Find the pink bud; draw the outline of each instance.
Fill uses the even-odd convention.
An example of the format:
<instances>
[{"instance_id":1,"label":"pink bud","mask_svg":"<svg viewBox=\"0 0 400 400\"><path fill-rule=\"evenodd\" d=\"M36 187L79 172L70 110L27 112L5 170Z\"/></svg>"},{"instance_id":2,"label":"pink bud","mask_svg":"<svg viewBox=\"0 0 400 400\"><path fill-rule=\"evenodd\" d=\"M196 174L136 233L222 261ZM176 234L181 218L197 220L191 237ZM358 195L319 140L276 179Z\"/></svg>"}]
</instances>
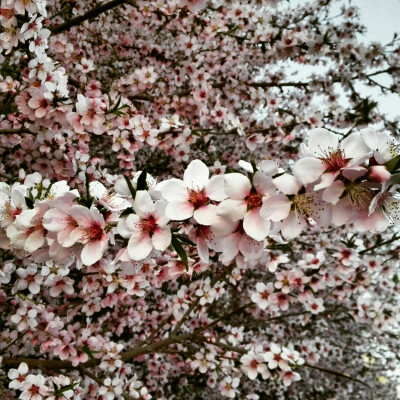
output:
<instances>
[{"instance_id":1,"label":"pink bud","mask_svg":"<svg viewBox=\"0 0 400 400\"><path fill-rule=\"evenodd\" d=\"M391 178L391 174L384 165L375 165L370 168L370 171L369 176L373 181L381 183L386 181L390 179Z\"/></svg>"}]
</instances>

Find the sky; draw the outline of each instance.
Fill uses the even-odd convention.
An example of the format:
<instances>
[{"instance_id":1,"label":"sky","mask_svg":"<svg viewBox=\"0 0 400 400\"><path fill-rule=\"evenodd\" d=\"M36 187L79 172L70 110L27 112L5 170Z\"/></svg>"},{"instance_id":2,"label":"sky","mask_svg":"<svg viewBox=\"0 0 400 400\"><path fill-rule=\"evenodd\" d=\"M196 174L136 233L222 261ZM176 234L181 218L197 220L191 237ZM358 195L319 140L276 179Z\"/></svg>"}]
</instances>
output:
<instances>
[{"instance_id":1,"label":"sky","mask_svg":"<svg viewBox=\"0 0 400 400\"><path fill-rule=\"evenodd\" d=\"M391 41L396 30L400 34L400 0L352 0L352 4L360 9L360 17L361 21L367 28L367 32L363 40L368 42L373 41L377 41L383 43L387 43ZM379 89L374 90L370 89L365 89L365 93L375 97L379 95L379 107L381 111L388 114L392 117L400 116L400 94L393 94L382 96ZM391 80L386 76L382 76L379 81L381 84L390 84Z\"/></svg>"},{"instance_id":2,"label":"sky","mask_svg":"<svg viewBox=\"0 0 400 400\"><path fill-rule=\"evenodd\" d=\"M393 39L393 35L397 30L400 38L400 0L351 0L351 4L359 8L359 12L361 23L366 26L367 30L366 34L361 36L360 40L366 43L374 41L380 42L384 44L389 42ZM356 88L366 96L370 96L373 100L378 101L378 106L380 111L389 115L391 118L400 116L400 93L396 94L382 95L379 88L370 88L364 86ZM391 79L386 75L381 75L375 80L384 85L391 85ZM340 13L340 8L343 3L342 1L337 1L337 5L334 5L332 15L336 15ZM292 5L304 4L308 2L307 0L289 0ZM302 72L307 73L307 71Z\"/></svg>"}]
</instances>

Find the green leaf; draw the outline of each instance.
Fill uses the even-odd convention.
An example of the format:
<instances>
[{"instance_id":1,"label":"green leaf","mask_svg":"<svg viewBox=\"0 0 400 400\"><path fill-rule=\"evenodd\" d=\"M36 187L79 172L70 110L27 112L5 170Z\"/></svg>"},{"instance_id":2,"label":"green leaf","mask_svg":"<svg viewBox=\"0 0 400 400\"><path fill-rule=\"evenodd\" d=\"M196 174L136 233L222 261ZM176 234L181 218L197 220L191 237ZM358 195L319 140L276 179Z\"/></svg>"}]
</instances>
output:
<instances>
[{"instance_id":1,"label":"green leaf","mask_svg":"<svg viewBox=\"0 0 400 400\"><path fill-rule=\"evenodd\" d=\"M399 168L400 166L400 155L398 155L384 164L388 170L390 172L391 172Z\"/></svg>"},{"instance_id":2,"label":"green leaf","mask_svg":"<svg viewBox=\"0 0 400 400\"><path fill-rule=\"evenodd\" d=\"M181 259L185 267L186 271L190 270L189 269L188 263L188 259L185 251L178 239L177 237L173 236L172 237L172 245L175 250Z\"/></svg>"},{"instance_id":3,"label":"green leaf","mask_svg":"<svg viewBox=\"0 0 400 400\"><path fill-rule=\"evenodd\" d=\"M34 208L34 204L33 200L28 197L25 197L25 201L27 206L29 209L33 209Z\"/></svg>"},{"instance_id":4,"label":"green leaf","mask_svg":"<svg viewBox=\"0 0 400 400\"><path fill-rule=\"evenodd\" d=\"M138 179L137 184L137 190L146 190L148 189L147 184L146 178L147 176L147 172L145 168L141 173Z\"/></svg>"},{"instance_id":5,"label":"green leaf","mask_svg":"<svg viewBox=\"0 0 400 400\"><path fill-rule=\"evenodd\" d=\"M183 243L190 245L195 246L195 243L194 243L186 237L182 235L176 234L178 235L175 235L179 241L181 241Z\"/></svg>"},{"instance_id":6,"label":"green leaf","mask_svg":"<svg viewBox=\"0 0 400 400\"><path fill-rule=\"evenodd\" d=\"M131 180L126 176L124 176L125 179L129 190L133 198L134 199L136 195L136 191L133 187Z\"/></svg>"}]
</instances>

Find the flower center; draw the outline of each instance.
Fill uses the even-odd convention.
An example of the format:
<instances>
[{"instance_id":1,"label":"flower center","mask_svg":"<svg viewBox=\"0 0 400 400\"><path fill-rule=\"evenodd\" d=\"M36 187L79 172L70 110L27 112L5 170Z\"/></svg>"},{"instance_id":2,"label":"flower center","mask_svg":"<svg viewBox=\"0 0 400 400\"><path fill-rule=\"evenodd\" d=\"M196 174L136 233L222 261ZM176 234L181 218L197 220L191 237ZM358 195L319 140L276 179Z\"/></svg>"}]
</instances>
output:
<instances>
[{"instance_id":1,"label":"flower center","mask_svg":"<svg viewBox=\"0 0 400 400\"><path fill-rule=\"evenodd\" d=\"M332 152L326 156L323 160L324 164L325 163L327 173L328 172L337 172L339 171L346 166L349 160L345 158L340 149L336 149L338 150Z\"/></svg>"},{"instance_id":2,"label":"flower center","mask_svg":"<svg viewBox=\"0 0 400 400\"><path fill-rule=\"evenodd\" d=\"M151 236L153 235L156 229L157 225L156 221L153 216L149 216L146 220L142 220L140 223L140 227L143 233L147 234Z\"/></svg>"},{"instance_id":3,"label":"flower center","mask_svg":"<svg viewBox=\"0 0 400 400\"><path fill-rule=\"evenodd\" d=\"M103 230L101 226L97 224L91 224L93 225L86 229L85 235L86 243L95 241L99 241L102 239L103 235Z\"/></svg>"},{"instance_id":4,"label":"flower center","mask_svg":"<svg viewBox=\"0 0 400 400\"><path fill-rule=\"evenodd\" d=\"M248 209L258 208L261 207L262 203L262 196L258 194L251 194L247 199L247 203Z\"/></svg>"},{"instance_id":5,"label":"flower center","mask_svg":"<svg viewBox=\"0 0 400 400\"><path fill-rule=\"evenodd\" d=\"M374 192L366 186L352 184L347 187L349 199L351 203L357 210L365 212L369 210L369 207L374 197Z\"/></svg>"},{"instance_id":6,"label":"flower center","mask_svg":"<svg viewBox=\"0 0 400 400\"><path fill-rule=\"evenodd\" d=\"M208 198L205 192L205 188L198 191L192 189L188 189L189 198L189 202L195 207L193 208L198 208L204 205L208 202Z\"/></svg>"}]
</instances>

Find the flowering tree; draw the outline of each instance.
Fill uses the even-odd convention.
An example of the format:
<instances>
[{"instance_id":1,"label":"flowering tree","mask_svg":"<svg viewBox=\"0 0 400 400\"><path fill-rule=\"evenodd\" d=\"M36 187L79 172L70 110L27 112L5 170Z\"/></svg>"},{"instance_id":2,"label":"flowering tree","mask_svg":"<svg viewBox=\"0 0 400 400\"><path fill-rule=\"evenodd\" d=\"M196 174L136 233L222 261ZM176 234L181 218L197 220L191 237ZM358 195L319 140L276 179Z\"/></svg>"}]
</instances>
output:
<instances>
[{"instance_id":1,"label":"flowering tree","mask_svg":"<svg viewBox=\"0 0 400 400\"><path fill-rule=\"evenodd\" d=\"M400 49L396 34L390 44L361 44L358 37L365 29L359 22L356 9L343 2L340 15L333 15L333 0L319 0L296 7L285 1L164 0L155 2L127 0L89 1L1 0L0 25L0 284L0 391L2 399L41 400L82 399L288 399L336 399L395 398L398 380L399 290L400 155L398 122L380 112L377 101L364 95L363 86L378 87L384 93L398 93L400 78ZM392 84L382 84L384 74Z\"/></svg>"}]
</instances>

